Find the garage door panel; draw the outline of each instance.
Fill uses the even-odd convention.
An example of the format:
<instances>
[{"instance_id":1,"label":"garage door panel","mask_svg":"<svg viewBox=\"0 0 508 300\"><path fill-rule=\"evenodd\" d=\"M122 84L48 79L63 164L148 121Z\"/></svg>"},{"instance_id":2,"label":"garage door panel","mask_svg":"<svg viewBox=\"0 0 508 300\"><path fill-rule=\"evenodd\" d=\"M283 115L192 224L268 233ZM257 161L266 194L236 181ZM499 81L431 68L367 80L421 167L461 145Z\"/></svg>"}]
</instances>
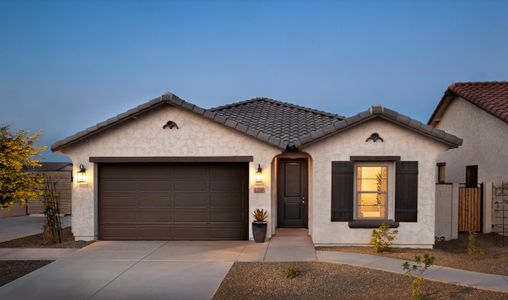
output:
<instances>
[{"instance_id":1,"label":"garage door panel","mask_svg":"<svg viewBox=\"0 0 508 300\"><path fill-rule=\"evenodd\" d=\"M223 192L236 191L241 192L242 190L242 184L241 180L236 179L233 179L229 180L212 180L211 183L211 191L214 192L220 192L225 191Z\"/></svg>"},{"instance_id":2,"label":"garage door panel","mask_svg":"<svg viewBox=\"0 0 508 300\"><path fill-rule=\"evenodd\" d=\"M168 208L173 206L170 197L169 191L156 191L154 192L147 191L143 192L139 192L138 201L138 206L141 207L147 207L145 208L153 207Z\"/></svg>"},{"instance_id":3,"label":"garage door panel","mask_svg":"<svg viewBox=\"0 0 508 300\"><path fill-rule=\"evenodd\" d=\"M177 223L208 223L210 219L210 214L208 210L179 210L174 212L174 222Z\"/></svg>"},{"instance_id":4,"label":"garage door panel","mask_svg":"<svg viewBox=\"0 0 508 300\"><path fill-rule=\"evenodd\" d=\"M108 180L103 183L104 189L104 191L136 191L138 188L138 184L136 180L118 180L114 179L116 180Z\"/></svg>"},{"instance_id":5,"label":"garage door panel","mask_svg":"<svg viewBox=\"0 0 508 300\"><path fill-rule=\"evenodd\" d=\"M174 198L174 206L177 208L207 208L209 201L209 192L174 192L173 196Z\"/></svg>"},{"instance_id":6,"label":"garage door panel","mask_svg":"<svg viewBox=\"0 0 508 300\"><path fill-rule=\"evenodd\" d=\"M242 193L234 192L230 193L211 193L210 196L210 202L211 208L241 208L242 206L242 197L243 197Z\"/></svg>"},{"instance_id":7,"label":"garage door panel","mask_svg":"<svg viewBox=\"0 0 508 300\"><path fill-rule=\"evenodd\" d=\"M179 180L175 180L174 185L174 190L177 191L207 191L208 185L206 179L200 180L198 180L194 178L194 179L185 180L181 179Z\"/></svg>"},{"instance_id":8,"label":"garage door panel","mask_svg":"<svg viewBox=\"0 0 508 300\"><path fill-rule=\"evenodd\" d=\"M212 219L216 222L237 223L241 223L244 216L236 210L215 209L211 211L211 219Z\"/></svg>"},{"instance_id":9,"label":"garage door panel","mask_svg":"<svg viewBox=\"0 0 508 300\"><path fill-rule=\"evenodd\" d=\"M212 163L201 164L99 164L99 235L101 239L118 240L227 240L246 239L248 230L248 180L247 163L216 164Z\"/></svg>"},{"instance_id":10,"label":"garage door panel","mask_svg":"<svg viewBox=\"0 0 508 300\"><path fill-rule=\"evenodd\" d=\"M112 195L108 196L100 197L103 201L102 207L110 207L114 208L123 207L137 207L137 199L135 193L131 196L127 195L117 196Z\"/></svg>"},{"instance_id":11,"label":"garage door panel","mask_svg":"<svg viewBox=\"0 0 508 300\"><path fill-rule=\"evenodd\" d=\"M165 209L161 208L155 209L140 208L137 212L137 213L135 221L137 223L161 223L159 222L169 223L174 221L172 216L173 216L172 210L167 208Z\"/></svg>"}]
</instances>

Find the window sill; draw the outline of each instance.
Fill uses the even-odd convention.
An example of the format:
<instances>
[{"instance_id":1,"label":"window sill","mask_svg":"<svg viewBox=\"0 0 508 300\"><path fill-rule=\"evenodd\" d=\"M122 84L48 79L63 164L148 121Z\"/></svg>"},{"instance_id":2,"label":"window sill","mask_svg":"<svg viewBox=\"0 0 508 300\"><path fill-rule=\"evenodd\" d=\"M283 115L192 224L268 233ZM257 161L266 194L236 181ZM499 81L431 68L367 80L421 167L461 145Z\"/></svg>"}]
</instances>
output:
<instances>
[{"instance_id":1,"label":"window sill","mask_svg":"<svg viewBox=\"0 0 508 300\"><path fill-rule=\"evenodd\" d=\"M395 222L394 220L355 220L353 221L349 221L348 224L349 228L377 228L383 224L385 224L389 226L389 228L398 228L399 226L399 222Z\"/></svg>"}]
</instances>

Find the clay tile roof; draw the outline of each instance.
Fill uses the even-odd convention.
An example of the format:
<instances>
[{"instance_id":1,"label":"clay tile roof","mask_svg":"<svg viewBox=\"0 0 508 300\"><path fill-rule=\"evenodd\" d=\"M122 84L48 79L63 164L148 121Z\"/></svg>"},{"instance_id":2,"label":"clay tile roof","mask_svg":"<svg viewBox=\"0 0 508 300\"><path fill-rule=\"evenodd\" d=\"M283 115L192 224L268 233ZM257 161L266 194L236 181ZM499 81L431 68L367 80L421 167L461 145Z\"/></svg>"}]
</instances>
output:
<instances>
[{"instance_id":1,"label":"clay tile roof","mask_svg":"<svg viewBox=\"0 0 508 300\"><path fill-rule=\"evenodd\" d=\"M344 119L344 117L334 114L267 98L256 98L210 109L211 111L224 116L228 119L243 124L252 130L256 130L265 134L267 138L271 137L278 140L287 147L291 148L295 146L300 138L313 132L317 131L334 124Z\"/></svg>"},{"instance_id":2,"label":"clay tile roof","mask_svg":"<svg viewBox=\"0 0 508 300\"><path fill-rule=\"evenodd\" d=\"M448 88L429 121L430 124L440 109L444 102L446 97L450 95L454 95L459 96L479 107L491 114L508 123L508 81L504 82L469 82L455 83Z\"/></svg>"}]
</instances>

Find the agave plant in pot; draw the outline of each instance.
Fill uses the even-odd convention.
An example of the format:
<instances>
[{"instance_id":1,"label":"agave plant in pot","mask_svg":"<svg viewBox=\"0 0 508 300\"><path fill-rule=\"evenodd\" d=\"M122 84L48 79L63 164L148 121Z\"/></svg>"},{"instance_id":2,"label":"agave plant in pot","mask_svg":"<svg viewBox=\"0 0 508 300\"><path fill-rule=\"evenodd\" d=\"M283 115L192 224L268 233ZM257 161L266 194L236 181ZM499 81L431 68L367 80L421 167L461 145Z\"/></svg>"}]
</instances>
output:
<instances>
[{"instance_id":1,"label":"agave plant in pot","mask_svg":"<svg viewBox=\"0 0 508 300\"><path fill-rule=\"evenodd\" d=\"M254 239L256 243L263 243L265 240L267 229L268 212L266 210L262 209L255 209L252 214L254 220L252 223L252 230Z\"/></svg>"}]
</instances>

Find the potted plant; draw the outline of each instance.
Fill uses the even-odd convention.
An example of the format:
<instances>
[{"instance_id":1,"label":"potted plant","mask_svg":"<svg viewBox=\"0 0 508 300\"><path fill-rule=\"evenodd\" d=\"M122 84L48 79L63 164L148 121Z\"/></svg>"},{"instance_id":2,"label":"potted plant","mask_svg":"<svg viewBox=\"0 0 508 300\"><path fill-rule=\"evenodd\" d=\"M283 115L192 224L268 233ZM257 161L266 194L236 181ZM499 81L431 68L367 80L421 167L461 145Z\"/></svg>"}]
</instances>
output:
<instances>
[{"instance_id":1,"label":"potted plant","mask_svg":"<svg viewBox=\"0 0 508 300\"><path fill-rule=\"evenodd\" d=\"M254 239L256 243L263 243L265 240L267 229L268 212L266 210L262 209L255 209L252 214L254 220L252 223L252 230Z\"/></svg>"}]
</instances>

